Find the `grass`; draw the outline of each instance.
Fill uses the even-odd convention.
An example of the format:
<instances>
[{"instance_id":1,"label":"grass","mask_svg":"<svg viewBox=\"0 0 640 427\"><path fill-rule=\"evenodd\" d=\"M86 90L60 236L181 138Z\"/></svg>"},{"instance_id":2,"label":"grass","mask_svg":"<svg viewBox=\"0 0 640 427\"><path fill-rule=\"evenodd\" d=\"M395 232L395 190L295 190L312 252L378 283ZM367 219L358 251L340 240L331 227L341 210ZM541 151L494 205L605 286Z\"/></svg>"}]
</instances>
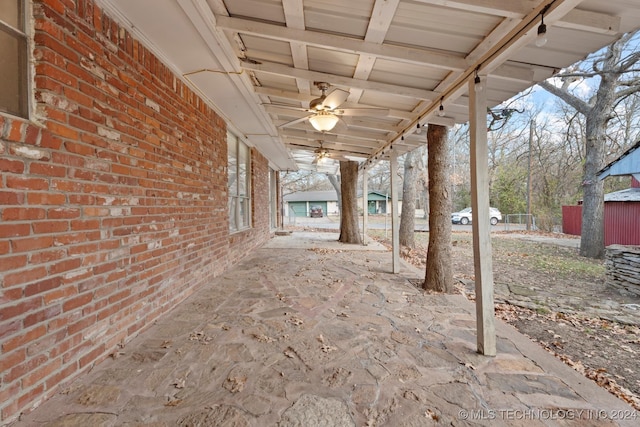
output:
<instances>
[{"instance_id":1,"label":"grass","mask_svg":"<svg viewBox=\"0 0 640 427\"><path fill-rule=\"evenodd\" d=\"M605 273L604 263L600 260L593 260L579 256L576 249L563 247L551 244L534 242L495 234L492 238L492 250L494 264L510 265L519 267L529 266L539 271L543 271L552 276L563 278L595 278L602 277ZM462 247L472 247L472 234L468 232L452 232L452 243ZM415 233L416 245L427 247L429 237L427 232ZM369 230L369 234L373 237L384 239L384 230Z\"/></svg>"}]
</instances>

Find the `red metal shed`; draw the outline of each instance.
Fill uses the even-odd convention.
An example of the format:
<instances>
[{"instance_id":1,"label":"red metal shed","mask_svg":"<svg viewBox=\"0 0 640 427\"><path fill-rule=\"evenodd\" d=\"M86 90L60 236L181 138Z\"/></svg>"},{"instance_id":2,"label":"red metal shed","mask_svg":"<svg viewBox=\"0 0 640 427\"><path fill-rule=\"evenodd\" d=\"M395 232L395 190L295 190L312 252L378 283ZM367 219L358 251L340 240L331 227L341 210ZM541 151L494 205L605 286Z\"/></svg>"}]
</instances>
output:
<instances>
[{"instance_id":1,"label":"red metal shed","mask_svg":"<svg viewBox=\"0 0 640 427\"><path fill-rule=\"evenodd\" d=\"M640 245L640 188L635 187L605 195L604 202L604 226L605 246L614 244L629 245Z\"/></svg>"}]
</instances>

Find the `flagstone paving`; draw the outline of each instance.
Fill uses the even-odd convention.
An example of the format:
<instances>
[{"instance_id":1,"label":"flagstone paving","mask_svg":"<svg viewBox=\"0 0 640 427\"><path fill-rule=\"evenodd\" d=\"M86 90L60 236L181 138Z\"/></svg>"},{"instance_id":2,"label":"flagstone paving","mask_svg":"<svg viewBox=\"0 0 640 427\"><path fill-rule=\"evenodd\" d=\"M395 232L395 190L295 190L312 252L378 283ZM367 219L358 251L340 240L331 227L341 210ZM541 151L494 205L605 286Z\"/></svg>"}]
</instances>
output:
<instances>
[{"instance_id":1,"label":"flagstone paving","mask_svg":"<svg viewBox=\"0 0 640 427\"><path fill-rule=\"evenodd\" d=\"M390 274L391 254L372 242L367 247L336 244L337 234L294 233L276 237L231 270L217 278L125 346L115 358L108 359L17 422L17 426L411 426L440 425L638 425L640 414L550 355L509 326L498 322L498 356L488 358L476 352L475 307L461 295L429 295L412 285L424 274L406 265L398 275Z\"/></svg>"}]
</instances>

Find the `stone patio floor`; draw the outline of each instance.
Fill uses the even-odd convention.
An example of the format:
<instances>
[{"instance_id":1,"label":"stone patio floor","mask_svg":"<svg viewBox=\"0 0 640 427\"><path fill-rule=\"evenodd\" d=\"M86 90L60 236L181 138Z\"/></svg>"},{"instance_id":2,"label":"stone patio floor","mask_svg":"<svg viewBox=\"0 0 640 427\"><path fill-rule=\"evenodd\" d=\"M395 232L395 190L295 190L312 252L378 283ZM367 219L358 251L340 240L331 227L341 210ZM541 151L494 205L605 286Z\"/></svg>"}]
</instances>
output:
<instances>
[{"instance_id":1,"label":"stone patio floor","mask_svg":"<svg viewBox=\"0 0 640 427\"><path fill-rule=\"evenodd\" d=\"M293 232L290 236L278 236L195 294L126 345L118 357L107 359L15 424L19 426L411 426L442 425L639 425L639 413L556 359L508 325L497 322L498 356L486 357L476 353L475 306L461 295L429 295L412 285L425 274L405 264L400 274L391 274L391 254L374 242L366 246L337 244L337 234Z\"/></svg>"}]
</instances>

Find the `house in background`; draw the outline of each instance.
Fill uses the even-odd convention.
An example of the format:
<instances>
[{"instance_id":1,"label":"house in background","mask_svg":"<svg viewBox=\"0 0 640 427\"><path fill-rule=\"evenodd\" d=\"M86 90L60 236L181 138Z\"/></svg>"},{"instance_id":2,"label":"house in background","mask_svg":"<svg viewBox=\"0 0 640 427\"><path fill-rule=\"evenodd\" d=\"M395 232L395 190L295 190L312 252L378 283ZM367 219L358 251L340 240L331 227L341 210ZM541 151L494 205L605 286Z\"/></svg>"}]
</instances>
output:
<instances>
[{"instance_id":1,"label":"house in background","mask_svg":"<svg viewBox=\"0 0 640 427\"><path fill-rule=\"evenodd\" d=\"M640 140L635 145L626 151L617 159L609 164L599 172L598 177L601 181L609 176L631 176L631 183L630 188L604 195L604 232L605 246L616 244L625 245L640 245ZM563 232L567 234L581 235L581 225L582 205L575 206L563 206Z\"/></svg>"},{"instance_id":2,"label":"house in background","mask_svg":"<svg viewBox=\"0 0 640 427\"><path fill-rule=\"evenodd\" d=\"M387 208L389 201L389 195L381 192L374 191L370 191L368 194L368 214L387 214ZM358 204L359 207L362 206L362 197L360 196ZM401 201L399 201L399 205L401 205Z\"/></svg>"},{"instance_id":3,"label":"house in background","mask_svg":"<svg viewBox=\"0 0 640 427\"><path fill-rule=\"evenodd\" d=\"M312 206L320 206L324 215L338 215L339 213L337 194L335 190L327 191L312 191L291 193L283 197L285 207L284 212L285 216L292 217L310 217L310 212Z\"/></svg>"},{"instance_id":4,"label":"house in background","mask_svg":"<svg viewBox=\"0 0 640 427\"><path fill-rule=\"evenodd\" d=\"M290 217L309 217L311 207L318 206L322 208L325 215L340 215L337 194L335 190L327 191L312 191L291 193L283 197L285 206L284 215ZM388 213L387 208L389 201L389 195L381 192L371 191L368 194L368 214L384 214ZM360 213L362 208L362 193L358 192L357 206ZM399 214L401 211L402 201L399 199Z\"/></svg>"}]
</instances>

